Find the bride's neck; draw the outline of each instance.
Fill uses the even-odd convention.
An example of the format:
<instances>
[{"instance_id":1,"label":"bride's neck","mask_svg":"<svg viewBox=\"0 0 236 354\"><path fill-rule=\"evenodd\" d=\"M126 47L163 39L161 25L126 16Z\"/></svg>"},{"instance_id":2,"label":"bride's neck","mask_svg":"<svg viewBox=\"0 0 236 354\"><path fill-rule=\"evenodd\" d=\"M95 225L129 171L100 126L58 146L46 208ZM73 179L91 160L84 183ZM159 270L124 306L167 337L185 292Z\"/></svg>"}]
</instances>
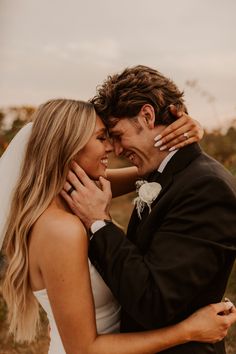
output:
<instances>
[{"instance_id":1,"label":"bride's neck","mask_svg":"<svg viewBox=\"0 0 236 354\"><path fill-rule=\"evenodd\" d=\"M50 207L56 208L61 210L65 210L64 211L72 213L71 209L69 207L62 197L59 195L55 197L52 201L50 205Z\"/></svg>"}]
</instances>

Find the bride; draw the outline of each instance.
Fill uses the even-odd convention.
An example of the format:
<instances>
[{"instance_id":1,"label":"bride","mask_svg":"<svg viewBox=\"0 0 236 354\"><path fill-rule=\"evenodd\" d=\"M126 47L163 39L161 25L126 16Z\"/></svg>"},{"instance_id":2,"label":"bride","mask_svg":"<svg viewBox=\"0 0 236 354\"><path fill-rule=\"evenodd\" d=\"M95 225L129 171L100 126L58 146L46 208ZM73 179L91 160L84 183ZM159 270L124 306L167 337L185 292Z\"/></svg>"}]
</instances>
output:
<instances>
[{"instance_id":1,"label":"bride","mask_svg":"<svg viewBox=\"0 0 236 354\"><path fill-rule=\"evenodd\" d=\"M0 221L0 240L4 238L3 249L7 261L3 289L3 295L7 303L9 312L9 330L18 341L31 341L36 337L39 320L39 302L48 315L51 332L50 354L70 353L103 354L134 354L155 353L188 341L197 341L212 342L223 339L230 325L236 321L236 311L231 303L221 303L207 306L180 323L166 328L139 333L119 334L119 306L100 276L88 260L88 238L83 224L68 208L60 196L60 192L65 182L70 163L73 159L80 163L87 160L87 173L95 180L106 175L108 153L112 150L104 124L96 114L92 104L68 99L60 99L50 101L40 106L35 114L33 123L26 125L17 135L3 156L0 163L1 182L0 191L1 204ZM107 171L107 177L118 184L121 179L124 186L123 192L127 192L126 181L134 181L136 177L135 168L127 168L118 173Z\"/></svg>"}]
</instances>

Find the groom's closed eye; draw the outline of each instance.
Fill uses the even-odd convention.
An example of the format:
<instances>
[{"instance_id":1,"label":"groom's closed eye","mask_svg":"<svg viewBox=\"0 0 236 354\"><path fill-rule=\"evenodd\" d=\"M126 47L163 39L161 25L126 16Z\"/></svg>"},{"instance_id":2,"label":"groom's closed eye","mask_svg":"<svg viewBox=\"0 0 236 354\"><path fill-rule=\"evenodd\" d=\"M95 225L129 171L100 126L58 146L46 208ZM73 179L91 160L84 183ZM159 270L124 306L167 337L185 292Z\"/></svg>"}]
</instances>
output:
<instances>
[{"instance_id":1,"label":"groom's closed eye","mask_svg":"<svg viewBox=\"0 0 236 354\"><path fill-rule=\"evenodd\" d=\"M112 142L113 143L122 141L121 140L122 134L110 134L110 138Z\"/></svg>"}]
</instances>

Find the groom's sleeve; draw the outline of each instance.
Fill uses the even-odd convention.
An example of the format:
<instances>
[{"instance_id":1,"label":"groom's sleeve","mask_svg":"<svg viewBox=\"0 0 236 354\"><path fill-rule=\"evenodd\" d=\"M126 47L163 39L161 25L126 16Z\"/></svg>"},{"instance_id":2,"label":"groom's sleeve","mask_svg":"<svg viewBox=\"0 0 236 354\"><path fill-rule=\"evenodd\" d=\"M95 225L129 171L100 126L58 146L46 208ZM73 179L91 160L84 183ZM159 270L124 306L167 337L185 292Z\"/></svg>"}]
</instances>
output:
<instances>
[{"instance_id":1,"label":"groom's sleeve","mask_svg":"<svg viewBox=\"0 0 236 354\"><path fill-rule=\"evenodd\" d=\"M105 281L124 309L133 319L146 329L155 328L178 321L195 310L193 304L197 307L204 305L198 298L209 291L209 287L216 286L219 272L228 267L235 255L236 245L236 238L235 234L236 226L235 210L236 204L235 192L219 179L199 178L194 187L183 189L180 196L170 206L169 211L160 228L152 231L152 240L148 249L145 253L126 238L123 232L113 224L107 226L97 232L90 245L90 257ZM158 217L154 209L150 217L150 224L154 225ZM204 298L206 302L220 300L214 298L214 291L212 296ZM206 198L206 189L210 197ZM224 288L226 284L217 284Z\"/></svg>"}]
</instances>

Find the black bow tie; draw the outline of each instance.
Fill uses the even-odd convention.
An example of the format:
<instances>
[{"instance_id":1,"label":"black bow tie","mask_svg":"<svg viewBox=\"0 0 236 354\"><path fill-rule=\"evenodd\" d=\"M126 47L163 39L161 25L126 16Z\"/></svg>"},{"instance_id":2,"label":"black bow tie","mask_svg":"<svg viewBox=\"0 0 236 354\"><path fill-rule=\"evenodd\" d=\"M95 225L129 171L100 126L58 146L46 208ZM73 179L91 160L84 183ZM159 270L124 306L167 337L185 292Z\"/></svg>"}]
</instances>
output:
<instances>
[{"instance_id":1,"label":"black bow tie","mask_svg":"<svg viewBox=\"0 0 236 354\"><path fill-rule=\"evenodd\" d=\"M160 172L156 170L154 170L154 171L150 173L147 179L148 182L152 182L157 180L161 175L161 172Z\"/></svg>"}]
</instances>

